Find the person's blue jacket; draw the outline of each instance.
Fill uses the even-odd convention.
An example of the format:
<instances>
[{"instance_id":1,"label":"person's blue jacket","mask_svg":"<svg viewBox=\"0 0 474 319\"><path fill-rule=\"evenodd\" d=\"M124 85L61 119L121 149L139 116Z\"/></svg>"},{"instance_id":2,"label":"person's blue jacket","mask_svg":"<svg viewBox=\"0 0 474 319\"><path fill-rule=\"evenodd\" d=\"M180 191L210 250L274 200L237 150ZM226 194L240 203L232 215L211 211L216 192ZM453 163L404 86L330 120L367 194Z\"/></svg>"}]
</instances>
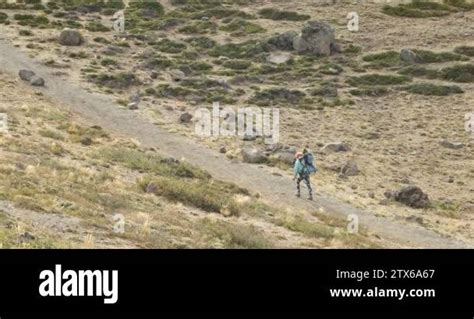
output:
<instances>
[{"instance_id":1,"label":"person's blue jacket","mask_svg":"<svg viewBox=\"0 0 474 319\"><path fill-rule=\"evenodd\" d=\"M300 158L302 159L297 159L295 160L294 169L294 176L296 177L300 176L303 177L309 175L309 171L307 167L304 162L304 158Z\"/></svg>"}]
</instances>

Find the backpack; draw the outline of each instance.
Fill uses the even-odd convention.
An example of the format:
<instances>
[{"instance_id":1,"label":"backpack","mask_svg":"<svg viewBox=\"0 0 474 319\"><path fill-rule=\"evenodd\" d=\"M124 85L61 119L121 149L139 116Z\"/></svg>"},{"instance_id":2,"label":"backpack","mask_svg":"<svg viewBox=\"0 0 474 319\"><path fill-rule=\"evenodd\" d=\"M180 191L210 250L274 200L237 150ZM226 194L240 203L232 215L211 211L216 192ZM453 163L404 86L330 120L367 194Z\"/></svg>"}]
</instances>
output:
<instances>
[{"instance_id":1,"label":"backpack","mask_svg":"<svg viewBox=\"0 0 474 319\"><path fill-rule=\"evenodd\" d=\"M304 155L304 161L307 168L310 174L314 173L318 170L317 169L314 164L314 159L313 154L309 153L308 153Z\"/></svg>"}]
</instances>

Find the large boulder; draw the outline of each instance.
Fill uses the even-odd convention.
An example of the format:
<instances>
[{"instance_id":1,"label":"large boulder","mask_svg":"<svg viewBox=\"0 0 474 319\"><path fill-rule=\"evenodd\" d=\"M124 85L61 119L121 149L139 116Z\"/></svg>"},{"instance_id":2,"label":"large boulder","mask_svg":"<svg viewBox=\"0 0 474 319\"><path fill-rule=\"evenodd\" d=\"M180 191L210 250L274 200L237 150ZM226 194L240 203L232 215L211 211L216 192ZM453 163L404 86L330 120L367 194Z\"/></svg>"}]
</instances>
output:
<instances>
[{"instance_id":1,"label":"large boulder","mask_svg":"<svg viewBox=\"0 0 474 319\"><path fill-rule=\"evenodd\" d=\"M76 30L68 29L64 29L61 33L59 37L59 42L61 45L70 46L80 46L84 41L84 40L80 32Z\"/></svg>"},{"instance_id":2,"label":"large boulder","mask_svg":"<svg viewBox=\"0 0 474 319\"><path fill-rule=\"evenodd\" d=\"M295 157L295 153L293 152L288 151L284 150L281 150L274 153L270 156L270 158L286 164L291 165L294 163Z\"/></svg>"},{"instance_id":3,"label":"large boulder","mask_svg":"<svg viewBox=\"0 0 474 319\"><path fill-rule=\"evenodd\" d=\"M303 27L302 32L300 36L294 38L293 44L293 48L300 53L310 53L320 55L326 55L326 56L331 54L331 48L333 48L335 44L335 38L334 29L329 25L325 23L317 21L310 21Z\"/></svg>"},{"instance_id":4,"label":"large boulder","mask_svg":"<svg viewBox=\"0 0 474 319\"><path fill-rule=\"evenodd\" d=\"M271 38L267 41L268 43L269 44L275 48L280 50L289 51L293 50L293 44L294 40L298 35L298 33L294 31L289 31L275 36Z\"/></svg>"},{"instance_id":5,"label":"large boulder","mask_svg":"<svg viewBox=\"0 0 474 319\"><path fill-rule=\"evenodd\" d=\"M392 199L399 202L411 207L416 208L425 208L429 207L430 203L428 195L423 192L420 187L414 186L407 186L397 191L386 192L385 195L388 199Z\"/></svg>"},{"instance_id":6,"label":"large boulder","mask_svg":"<svg viewBox=\"0 0 474 319\"><path fill-rule=\"evenodd\" d=\"M242 153L243 161L249 163L263 163L267 161L267 158L263 152L263 151L253 147L247 147L243 149L242 148Z\"/></svg>"}]
</instances>

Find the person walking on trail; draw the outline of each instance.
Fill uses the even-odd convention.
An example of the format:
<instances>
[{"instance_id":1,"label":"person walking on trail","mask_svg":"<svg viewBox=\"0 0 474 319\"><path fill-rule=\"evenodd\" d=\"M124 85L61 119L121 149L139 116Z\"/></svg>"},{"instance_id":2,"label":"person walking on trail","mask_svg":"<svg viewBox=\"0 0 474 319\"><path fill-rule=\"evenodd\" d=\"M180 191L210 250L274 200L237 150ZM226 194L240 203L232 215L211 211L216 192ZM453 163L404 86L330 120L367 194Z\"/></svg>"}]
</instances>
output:
<instances>
[{"instance_id":1,"label":"person walking on trail","mask_svg":"<svg viewBox=\"0 0 474 319\"><path fill-rule=\"evenodd\" d=\"M293 180L296 180L296 185L297 189L296 196L299 197L301 196L300 185L301 181L304 181L308 189L309 194L308 199L313 200L312 194L312 190L310 180L311 169L309 165L307 165L305 156L304 156L303 152L297 152L295 156L296 158L294 165L294 176Z\"/></svg>"}]
</instances>

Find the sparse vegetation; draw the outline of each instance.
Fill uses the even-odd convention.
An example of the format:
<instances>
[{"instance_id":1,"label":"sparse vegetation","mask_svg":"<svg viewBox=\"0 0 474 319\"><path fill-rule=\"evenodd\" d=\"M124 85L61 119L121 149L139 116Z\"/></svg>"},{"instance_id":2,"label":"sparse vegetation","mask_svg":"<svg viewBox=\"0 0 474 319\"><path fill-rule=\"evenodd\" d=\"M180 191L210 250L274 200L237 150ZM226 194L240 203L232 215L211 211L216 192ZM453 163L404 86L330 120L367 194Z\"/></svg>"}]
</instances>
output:
<instances>
[{"instance_id":1,"label":"sparse vegetation","mask_svg":"<svg viewBox=\"0 0 474 319\"><path fill-rule=\"evenodd\" d=\"M87 24L85 28L86 28L86 30L93 32L105 32L110 31L110 29L102 24L103 23L97 22L91 22Z\"/></svg>"},{"instance_id":2,"label":"sparse vegetation","mask_svg":"<svg viewBox=\"0 0 474 319\"><path fill-rule=\"evenodd\" d=\"M410 81L410 78L406 76L391 75L371 74L366 74L368 75L363 75L359 77L352 77L347 80L348 83L353 86L367 86L388 85L398 85Z\"/></svg>"},{"instance_id":3,"label":"sparse vegetation","mask_svg":"<svg viewBox=\"0 0 474 319\"><path fill-rule=\"evenodd\" d=\"M430 79L434 79L438 77L439 77L439 72L436 70L429 69L419 66L410 66L400 70L399 73L404 75L416 77L425 77Z\"/></svg>"},{"instance_id":4,"label":"sparse vegetation","mask_svg":"<svg viewBox=\"0 0 474 319\"><path fill-rule=\"evenodd\" d=\"M271 8L267 8L263 9L258 12L261 17L266 19L279 20L298 21L302 21L310 19L310 15L301 15L296 12L290 11L281 11L277 9Z\"/></svg>"},{"instance_id":5,"label":"sparse vegetation","mask_svg":"<svg viewBox=\"0 0 474 319\"><path fill-rule=\"evenodd\" d=\"M436 53L431 51L425 50L413 50L420 59L421 63L439 63L453 61L461 61L468 60L468 58L464 57L464 56L447 52Z\"/></svg>"},{"instance_id":6,"label":"sparse vegetation","mask_svg":"<svg viewBox=\"0 0 474 319\"><path fill-rule=\"evenodd\" d=\"M268 89L258 92L252 97L251 102L261 106L284 105L290 107L297 107L303 100L307 95L303 92L298 90L290 90L283 88L274 88L272 89Z\"/></svg>"},{"instance_id":7,"label":"sparse vegetation","mask_svg":"<svg viewBox=\"0 0 474 319\"><path fill-rule=\"evenodd\" d=\"M120 73L116 74L90 74L88 77L89 81L93 82L101 86L113 89L122 89L127 88L131 86L139 84L139 81L134 74L130 73Z\"/></svg>"},{"instance_id":8,"label":"sparse vegetation","mask_svg":"<svg viewBox=\"0 0 474 319\"><path fill-rule=\"evenodd\" d=\"M10 23L8 21L8 15L6 13L0 12L0 24L6 24Z\"/></svg>"},{"instance_id":9,"label":"sparse vegetation","mask_svg":"<svg viewBox=\"0 0 474 319\"><path fill-rule=\"evenodd\" d=\"M442 79L457 82L463 82L465 83L470 82L474 82L474 65L470 64L461 64L454 66L445 68L440 71L441 72L440 76Z\"/></svg>"},{"instance_id":10,"label":"sparse vegetation","mask_svg":"<svg viewBox=\"0 0 474 319\"><path fill-rule=\"evenodd\" d=\"M156 48L160 51L167 53L179 53L186 49L187 46L183 43L176 42L168 39L163 39L155 45L153 46Z\"/></svg>"},{"instance_id":11,"label":"sparse vegetation","mask_svg":"<svg viewBox=\"0 0 474 319\"><path fill-rule=\"evenodd\" d=\"M353 89L349 91L351 95L358 96L365 96L378 97L383 96L389 93L389 90L385 87L372 87L374 88L354 89Z\"/></svg>"},{"instance_id":12,"label":"sparse vegetation","mask_svg":"<svg viewBox=\"0 0 474 319\"><path fill-rule=\"evenodd\" d=\"M370 65L374 67L391 67L400 64L400 56L399 52L393 51L387 51L385 52L380 53L365 55L362 59L366 62L370 62Z\"/></svg>"},{"instance_id":13,"label":"sparse vegetation","mask_svg":"<svg viewBox=\"0 0 474 319\"><path fill-rule=\"evenodd\" d=\"M436 85L428 83L417 83L419 84L414 84L401 88L404 90L414 94L426 95L439 96L445 96L453 94L459 94L464 92L460 87L456 86L452 86Z\"/></svg>"},{"instance_id":14,"label":"sparse vegetation","mask_svg":"<svg viewBox=\"0 0 474 319\"><path fill-rule=\"evenodd\" d=\"M459 54L464 55L471 57L474 57L474 47L472 46L459 46L461 47L456 47L454 50L454 52Z\"/></svg>"},{"instance_id":15,"label":"sparse vegetation","mask_svg":"<svg viewBox=\"0 0 474 319\"><path fill-rule=\"evenodd\" d=\"M259 54L265 52L263 45L259 42L255 41L250 41L242 43L230 43L222 45L219 45L213 48L209 53L210 55L215 57L224 56L229 58L238 59L250 58L254 57Z\"/></svg>"},{"instance_id":16,"label":"sparse vegetation","mask_svg":"<svg viewBox=\"0 0 474 319\"><path fill-rule=\"evenodd\" d=\"M453 10L447 5L438 3L419 0L414 0L413 2L405 4L400 4L396 7L387 5L383 7L382 12L389 15L395 16L415 18L419 18L438 17L448 15Z\"/></svg>"},{"instance_id":17,"label":"sparse vegetation","mask_svg":"<svg viewBox=\"0 0 474 319\"><path fill-rule=\"evenodd\" d=\"M244 35L264 32L266 30L265 29L258 25L254 23L249 22L245 20L238 18L239 19L234 19L228 23L220 27L221 32L222 31L231 32L235 36L239 36Z\"/></svg>"}]
</instances>

